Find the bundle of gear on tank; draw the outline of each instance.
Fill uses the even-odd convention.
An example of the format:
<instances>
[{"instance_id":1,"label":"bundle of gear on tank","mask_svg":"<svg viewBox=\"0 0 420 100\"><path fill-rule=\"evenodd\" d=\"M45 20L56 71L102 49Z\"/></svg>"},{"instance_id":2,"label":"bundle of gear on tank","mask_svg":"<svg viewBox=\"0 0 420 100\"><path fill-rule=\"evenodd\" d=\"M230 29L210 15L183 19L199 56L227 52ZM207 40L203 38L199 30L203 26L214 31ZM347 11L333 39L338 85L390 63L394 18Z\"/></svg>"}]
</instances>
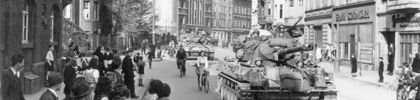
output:
<instances>
[{"instance_id":1,"label":"bundle of gear on tank","mask_svg":"<svg viewBox=\"0 0 420 100\"><path fill-rule=\"evenodd\" d=\"M302 36L302 32L297 29L294 24L294 26L290 27L283 27L287 29L286 33L281 33L279 34L283 34L282 38L276 38L270 39L270 36L265 35L261 35L259 30L254 30L250 36L250 37L246 38L242 38L234 44L234 51L236 54L236 58L241 62L249 62L254 65L255 59L259 59L263 60L263 65L266 66L271 66L286 65L289 60L293 59L294 55L293 53L295 52L308 51L313 50L313 45L311 44L299 45L296 38ZM278 27L276 28L280 28L282 27Z\"/></svg>"}]
</instances>

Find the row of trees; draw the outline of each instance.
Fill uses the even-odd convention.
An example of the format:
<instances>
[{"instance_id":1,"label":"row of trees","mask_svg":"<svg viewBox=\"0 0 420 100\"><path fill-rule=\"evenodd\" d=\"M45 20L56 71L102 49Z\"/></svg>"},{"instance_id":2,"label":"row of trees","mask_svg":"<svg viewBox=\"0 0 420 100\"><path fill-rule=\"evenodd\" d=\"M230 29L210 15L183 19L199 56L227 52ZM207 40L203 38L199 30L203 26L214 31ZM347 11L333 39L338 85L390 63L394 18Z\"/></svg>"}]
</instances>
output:
<instances>
[{"instance_id":1,"label":"row of trees","mask_svg":"<svg viewBox=\"0 0 420 100\"><path fill-rule=\"evenodd\" d=\"M101 26L101 35L103 36L114 37L118 36L122 33L126 33L130 35L140 36L145 31L152 31L154 22L155 22L159 19L157 15L153 13L153 9L154 5L152 0L104 0L101 11L101 20L100 18ZM107 44L112 46L114 40L107 40ZM108 42L110 41L111 43Z\"/></svg>"}]
</instances>

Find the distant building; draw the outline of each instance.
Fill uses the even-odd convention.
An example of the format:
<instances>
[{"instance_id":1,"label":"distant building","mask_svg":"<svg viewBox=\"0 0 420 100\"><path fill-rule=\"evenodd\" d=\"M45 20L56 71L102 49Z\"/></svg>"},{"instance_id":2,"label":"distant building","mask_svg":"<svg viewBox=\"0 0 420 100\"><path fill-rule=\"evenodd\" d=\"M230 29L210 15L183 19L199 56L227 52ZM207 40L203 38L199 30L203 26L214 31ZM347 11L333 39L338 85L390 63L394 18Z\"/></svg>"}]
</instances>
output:
<instances>
[{"instance_id":1,"label":"distant building","mask_svg":"<svg viewBox=\"0 0 420 100\"><path fill-rule=\"evenodd\" d=\"M233 0L213 0L213 5L214 3L213 10L213 17L214 19L212 23L213 23L212 30L213 30L212 35L218 39L219 39L220 46L224 39L225 40L229 40L232 32L233 14Z\"/></svg>"},{"instance_id":2,"label":"distant building","mask_svg":"<svg viewBox=\"0 0 420 100\"><path fill-rule=\"evenodd\" d=\"M251 9L252 3L251 5L252 1L250 0L233 0L232 5L233 3L233 16L232 21L233 19L232 25L232 29L233 33L229 39L227 40L232 41L233 38L234 40L234 37L238 37L240 35L247 35L249 32L251 28L251 19L252 7Z\"/></svg>"},{"instance_id":3,"label":"distant building","mask_svg":"<svg viewBox=\"0 0 420 100\"><path fill-rule=\"evenodd\" d=\"M180 34L189 33L199 33L204 32L209 33L211 28L210 27L212 26L208 26L209 22L211 22L211 18L212 14L210 9L212 4L211 0L179 0L179 2L177 3L179 6L178 13L179 17L178 19L179 25L178 29L180 32Z\"/></svg>"},{"instance_id":4,"label":"distant building","mask_svg":"<svg viewBox=\"0 0 420 100\"><path fill-rule=\"evenodd\" d=\"M82 51L91 50L92 50L99 45L99 37L100 27L99 17L101 4L102 4L100 0L73 0L72 3L65 7L63 12L64 16L64 21L68 23L69 23L67 28L65 25L65 29L69 29L70 31L63 30L63 32L68 32L63 37L64 43L68 45L70 42L74 42L81 47ZM71 27L75 27L75 31L71 31ZM70 37L75 35L77 35L75 34L80 35L75 37ZM68 40L71 39L73 40Z\"/></svg>"}]
</instances>

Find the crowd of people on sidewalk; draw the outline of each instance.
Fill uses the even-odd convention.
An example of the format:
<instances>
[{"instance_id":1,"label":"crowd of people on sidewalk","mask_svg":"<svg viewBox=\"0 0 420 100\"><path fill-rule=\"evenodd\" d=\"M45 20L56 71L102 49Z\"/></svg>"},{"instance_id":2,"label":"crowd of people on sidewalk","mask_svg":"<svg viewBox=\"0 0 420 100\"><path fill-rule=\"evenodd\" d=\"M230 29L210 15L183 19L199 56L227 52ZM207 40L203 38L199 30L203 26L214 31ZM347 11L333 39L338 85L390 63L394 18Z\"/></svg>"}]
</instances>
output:
<instances>
[{"instance_id":1,"label":"crowd of people on sidewalk","mask_svg":"<svg viewBox=\"0 0 420 100\"><path fill-rule=\"evenodd\" d=\"M97 47L90 59L90 60L81 53L75 45L70 45L71 50L68 51L68 56L60 58L64 63L64 72L60 74L57 70L57 64L54 64L55 61L53 52L55 47L54 46L50 46L45 58L46 60L45 67L47 74L45 78L46 82L45 82L47 89L39 99L42 100L59 100L58 93L62 87L62 83L64 83L64 90L65 98L59 98L66 100L124 100L128 98L139 98L135 91L135 75L137 71L139 78L137 79L140 87L146 86L143 83L144 69L146 65L140 53L133 54L134 50L131 50L120 52L106 48L102 46ZM11 60L12 64L9 69L6 70L1 81L2 82L1 86L2 100L25 100L22 90L21 82L19 78L21 77L20 72L22 72L24 68L24 56L17 54L12 56ZM149 87L149 94L156 94L157 98L146 99L149 100L167 100L170 93L170 89L169 85L158 80L152 80L151 85L154 87ZM153 51L149 51L147 54L149 61L153 58ZM151 69L151 62L148 63ZM123 59L119 58L124 55Z\"/></svg>"}]
</instances>

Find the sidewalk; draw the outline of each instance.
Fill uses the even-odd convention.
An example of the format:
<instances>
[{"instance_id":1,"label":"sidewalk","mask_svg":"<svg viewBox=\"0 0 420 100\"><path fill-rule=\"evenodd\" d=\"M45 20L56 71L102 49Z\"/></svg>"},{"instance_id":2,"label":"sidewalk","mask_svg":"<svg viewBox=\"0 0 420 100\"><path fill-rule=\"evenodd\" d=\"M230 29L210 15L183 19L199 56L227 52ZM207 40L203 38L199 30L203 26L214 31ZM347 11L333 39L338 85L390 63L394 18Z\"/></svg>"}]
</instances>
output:
<instances>
[{"instance_id":1,"label":"sidewalk","mask_svg":"<svg viewBox=\"0 0 420 100\"><path fill-rule=\"evenodd\" d=\"M397 77L400 76L397 74L395 72L393 76L391 76L387 75L385 71L384 74L384 83L380 83L378 82L379 78L378 71L372 71L362 70L362 74L361 77L358 71L358 76L354 77L351 76L351 70L350 66L340 66L340 70L339 72L335 72L334 70L334 66L332 62L322 62L317 65L319 65L324 68L327 72L332 72L334 73L336 78L340 77L341 78L347 78L352 79L352 80L361 82L375 86L387 88L386 89L394 90L395 91L397 89L398 83Z\"/></svg>"}]
</instances>

